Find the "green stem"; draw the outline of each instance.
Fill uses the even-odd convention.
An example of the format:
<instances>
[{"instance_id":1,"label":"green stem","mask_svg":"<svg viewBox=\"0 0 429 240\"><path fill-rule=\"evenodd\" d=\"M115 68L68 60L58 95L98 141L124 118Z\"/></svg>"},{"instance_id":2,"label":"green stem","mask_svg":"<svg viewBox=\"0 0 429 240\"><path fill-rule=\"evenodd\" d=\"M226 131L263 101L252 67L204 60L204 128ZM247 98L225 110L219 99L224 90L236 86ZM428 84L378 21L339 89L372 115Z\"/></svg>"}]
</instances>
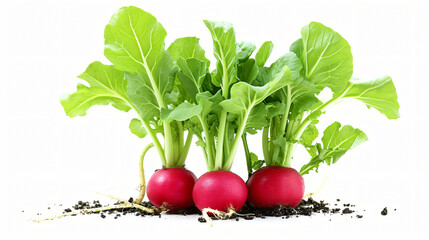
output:
<instances>
[{"instance_id":1,"label":"green stem","mask_svg":"<svg viewBox=\"0 0 429 240\"><path fill-rule=\"evenodd\" d=\"M206 145L205 150L207 157L207 166L210 171L214 170L214 161L213 163L214 157L214 153L213 149L214 145L212 139L213 141L213 139L210 133L209 128L206 121L204 120L205 116L202 116L198 115L198 117L202 126L204 132L205 144Z\"/></svg>"},{"instance_id":2,"label":"green stem","mask_svg":"<svg viewBox=\"0 0 429 240\"><path fill-rule=\"evenodd\" d=\"M269 136L270 141L269 142L270 145L269 150L270 160L273 161L273 152L276 147L273 142L275 139L275 133L274 128L275 124L274 123L274 118L270 119Z\"/></svg>"},{"instance_id":3,"label":"green stem","mask_svg":"<svg viewBox=\"0 0 429 240\"><path fill-rule=\"evenodd\" d=\"M216 147L216 153L215 166L215 170L220 170L222 169L223 157L223 148L224 142L225 128L226 122L227 112L223 110L221 114L217 140Z\"/></svg>"},{"instance_id":4,"label":"green stem","mask_svg":"<svg viewBox=\"0 0 429 240\"><path fill-rule=\"evenodd\" d=\"M285 156L282 163L282 166L289 167L290 169L294 152L297 144L296 143L288 142L285 148Z\"/></svg>"},{"instance_id":5,"label":"green stem","mask_svg":"<svg viewBox=\"0 0 429 240\"><path fill-rule=\"evenodd\" d=\"M229 156L230 152L229 129L229 123L230 122L226 121L225 129L225 133L224 138L225 138L224 143L224 154L223 154L224 156L223 161L225 161L227 156Z\"/></svg>"},{"instance_id":6,"label":"green stem","mask_svg":"<svg viewBox=\"0 0 429 240\"><path fill-rule=\"evenodd\" d=\"M271 164L270 146L269 140L270 141L268 134L269 136L269 127L265 127L263 128L262 141L263 153L265 161L267 166L270 166Z\"/></svg>"},{"instance_id":7,"label":"green stem","mask_svg":"<svg viewBox=\"0 0 429 240\"><path fill-rule=\"evenodd\" d=\"M247 136L245 132L242 136L242 140L244 148L246 160L247 165L248 175L250 177L252 173L253 167L252 169L252 164L251 157L247 141Z\"/></svg>"},{"instance_id":8,"label":"green stem","mask_svg":"<svg viewBox=\"0 0 429 240\"><path fill-rule=\"evenodd\" d=\"M174 145L172 137L171 127L169 123L164 123L164 146L166 161L166 165L163 165L168 168L170 167L174 167L175 163L175 158L174 153L175 153L174 149Z\"/></svg>"},{"instance_id":9,"label":"green stem","mask_svg":"<svg viewBox=\"0 0 429 240\"><path fill-rule=\"evenodd\" d=\"M184 144L184 132L182 122L176 121L175 121L178 127L179 137L179 149L181 150L183 148Z\"/></svg>"},{"instance_id":10,"label":"green stem","mask_svg":"<svg viewBox=\"0 0 429 240\"><path fill-rule=\"evenodd\" d=\"M144 148L141 154L139 162L139 168L140 184L139 193L135 201L136 204L140 204L142 201L145 195L146 186L145 181L144 168L144 164L143 166L145 156L149 149L153 147L154 145L155 144L151 143Z\"/></svg>"},{"instance_id":11,"label":"green stem","mask_svg":"<svg viewBox=\"0 0 429 240\"><path fill-rule=\"evenodd\" d=\"M192 143L193 134L190 132L188 132L188 133L185 144L184 145L181 149L181 151L179 159L177 165L176 163L176 167L178 167L183 168L185 164L186 159L191 145Z\"/></svg>"},{"instance_id":12,"label":"green stem","mask_svg":"<svg viewBox=\"0 0 429 240\"><path fill-rule=\"evenodd\" d=\"M286 130L286 128L288 120L291 103L291 90L289 86L288 85L285 87L287 92L286 95L286 106L284 114L283 114L281 123L280 128L280 132L284 133Z\"/></svg>"},{"instance_id":13,"label":"green stem","mask_svg":"<svg viewBox=\"0 0 429 240\"><path fill-rule=\"evenodd\" d=\"M178 121L176 121L174 122L177 127L177 131L176 131L178 134L177 139L175 139L173 143L174 145L174 151L175 155L174 157L176 166L180 166L182 164L179 164L181 160L182 151L184 150L184 132L182 124L182 122Z\"/></svg>"},{"instance_id":14,"label":"green stem","mask_svg":"<svg viewBox=\"0 0 429 240\"><path fill-rule=\"evenodd\" d=\"M281 148L279 146L276 146L275 148L274 146L273 157L271 164L274 166L277 166L279 161L278 155L279 155Z\"/></svg>"},{"instance_id":15,"label":"green stem","mask_svg":"<svg viewBox=\"0 0 429 240\"><path fill-rule=\"evenodd\" d=\"M241 122L233 142L229 156L227 156L227 159L222 169L222 170L229 171L232 166L233 161L235 157L236 152L238 148L238 145L240 141L242 135L243 135L246 124L250 113L252 108L253 108L253 105L251 105L243 118Z\"/></svg>"},{"instance_id":16,"label":"green stem","mask_svg":"<svg viewBox=\"0 0 429 240\"><path fill-rule=\"evenodd\" d=\"M280 129L278 129L278 126L280 126L280 120L279 116L275 116L273 119L273 131L274 137L271 137L272 140L277 140L279 136L283 136L283 132L280 131ZM272 161L275 162L279 160L281 152L279 151L282 150L278 147L272 145L274 149L274 151L272 157Z\"/></svg>"},{"instance_id":17,"label":"green stem","mask_svg":"<svg viewBox=\"0 0 429 240\"><path fill-rule=\"evenodd\" d=\"M226 123L227 112L223 110L221 114L218 132L216 148L216 152L215 169L218 170L222 169L223 165L224 151L224 139L225 135ZM225 64L225 59L224 54L222 50L222 48L220 48L220 53L222 61L221 60L223 76L222 77L222 95L224 99L228 99L229 97L229 75L227 66Z\"/></svg>"},{"instance_id":18,"label":"green stem","mask_svg":"<svg viewBox=\"0 0 429 240\"><path fill-rule=\"evenodd\" d=\"M288 126L286 130L286 134L285 135L286 139L289 139L291 136L291 132L292 134L293 127L296 123L296 121L294 120L290 120Z\"/></svg>"}]
</instances>

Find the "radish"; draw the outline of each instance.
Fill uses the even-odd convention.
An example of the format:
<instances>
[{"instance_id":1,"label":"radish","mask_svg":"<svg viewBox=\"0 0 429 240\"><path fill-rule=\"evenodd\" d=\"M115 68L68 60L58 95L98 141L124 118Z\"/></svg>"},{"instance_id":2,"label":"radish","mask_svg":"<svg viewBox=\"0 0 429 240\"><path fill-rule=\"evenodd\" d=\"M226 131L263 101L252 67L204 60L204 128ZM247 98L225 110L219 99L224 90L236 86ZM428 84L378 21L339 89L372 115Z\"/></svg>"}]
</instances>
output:
<instances>
[{"instance_id":1,"label":"radish","mask_svg":"<svg viewBox=\"0 0 429 240\"><path fill-rule=\"evenodd\" d=\"M198 209L202 210L205 208L210 208L216 210L227 212L230 208L236 211L240 210L246 201L247 195L247 188L245 182L237 175L229 171L212 171L204 174L197 181L193 189L193 198Z\"/></svg>"},{"instance_id":2,"label":"radish","mask_svg":"<svg viewBox=\"0 0 429 240\"><path fill-rule=\"evenodd\" d=\"M165 207L171 212L181 209L186 209L192 207L194 204L192 197L192 190L197 179L195 175L190 171L186 169L182 168L168 168L166 169L162 169L155 172L150 179L147 186L147 195L151 203L158 207Z\"/></svg>"},{"instance_id":3,"label":"radish","mask_svg":"<svg viewBox=\"0 0 429 240\"><path fill-rule=\"evenodd\" d=\"M304 181L301 175L295 170L291 168L275 166L271 166L269 167L264 167L256 171L249 179L247 183L249 195L248 200L253 206L267 208L281 205L283 206L296 207L302 199L304 194Z\"/></svg>"}]
</instances>

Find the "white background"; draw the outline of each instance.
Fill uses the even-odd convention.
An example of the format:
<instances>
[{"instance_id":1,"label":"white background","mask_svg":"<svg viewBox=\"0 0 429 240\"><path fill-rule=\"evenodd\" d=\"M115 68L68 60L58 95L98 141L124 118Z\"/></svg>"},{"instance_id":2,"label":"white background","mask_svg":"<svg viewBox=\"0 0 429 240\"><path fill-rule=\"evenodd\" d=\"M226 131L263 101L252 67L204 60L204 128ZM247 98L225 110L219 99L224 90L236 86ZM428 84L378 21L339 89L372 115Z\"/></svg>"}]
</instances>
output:
<instances>
[{"instance_id":1,"label":"white background","mask_svg":"<svg viewBox=\"0 0 429 240\"><path fill-rule=\"evenodd\" d=\"M429 228L428 194L429 184L428 128L429 8L428 1L238 1L121 1L47 1L1 1L0 6L0 173L0 235L6 235L8 239L70 239L85 236L107 239L127 237L144 238L155 236L214 238L276 236L280 238L365 239L427 239ZM121 112L109 106L93 107L86 116L71 119L66 116L59 102L61 94L74 92L78 81L76 77L93 61L109 62L103 56L103 31L111 16L118 8L128 5L137 6L155 15L168 32L166 42L167 46L176 38L186 36L198 36L208 56L213 62L211 38L203 23L203 19L230 21L234 24L238 41L250 41L259 46L266 40L272 40L275 46L271 61L287 52L290 44L300 36L300 28L312 21L319 21L337 31L350 42L354 57L354 76L365 79L374 78L387 74L392 76L398 92L401 118L390 121L373 109L368 110L361 102L344 102L332 108L321 118L320 131L334 121L360 128L368 135L369 141L346 154L335 166L321 167L319 172L305 176L307 192L315 191L326 177L326 184L315 198L332 201L337 198L356 204L364 218L317 216L310 218L217 222L213 228L197 222L196 217L137 218L129 216L116 220L90 216L68 218L36 224L31 223L30 219L53 216L61 211L46 208L59 203L69 206L79 200L101 199L105 204L111 201L95 193L100 192L124 198L136 195L138 183L138 160L141 150L150 139L140 140L129 132L128 123L134 114ZM205 172L204 160L199 148L192 147L186 166L199 176ZM145 163L147 178L161 165L155 151L151 149ZM245 178L246 172L243 151L239 151L232 170ZM310 158L301 150L295 156L294 168L298 168ZM262 156L259 135L250 139L251 150ZM379 211L388 206L389 214L383 217Z\"/></svg>"}]
</instances>

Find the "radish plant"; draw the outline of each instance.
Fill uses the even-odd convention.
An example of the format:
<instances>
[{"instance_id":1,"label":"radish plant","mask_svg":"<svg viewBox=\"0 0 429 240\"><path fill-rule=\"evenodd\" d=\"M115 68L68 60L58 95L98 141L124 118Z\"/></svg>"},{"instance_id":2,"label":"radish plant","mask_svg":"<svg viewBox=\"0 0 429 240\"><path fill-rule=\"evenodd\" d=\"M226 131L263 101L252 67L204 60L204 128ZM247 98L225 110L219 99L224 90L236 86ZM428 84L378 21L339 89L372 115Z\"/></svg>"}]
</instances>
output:
<instances>
[{"instance_id":1,"label":"radish plant","mask_svg":"<svg viewBox=\"0 0 429 240\"><path fill-rule=\"evenodd\" d=\"M353 59L349 43L341 35L320 23L312 22L301 30L302 37L291 45L290 52L279 58L269 67L263 67L272 49L273 45L267 42L255 56L260 71L252 85L263 86L267 82L266 73L278 64L287 65L291 72L291 80L281 89L268 97L264 102L269 111L266 116L268 124L263 128L262 138L264 161L260 161L255 154L249 152L246 137L243 138L249 175L251 176L248 182L249 196L249 202L255 206L264 207L269 207L277 205L296 206L301 200L304 193L304 185L301 175L307 174L313 169L317 171L320 164L324 163L329 165L335 163L349 150L367 140L367 136L360 130L349 125L341 126L339 122L335 122L325 129L321 139L322 143L313 143L319 134L316 125L320 116L330 107L337 103L347 99L357 99L366 104L368 108L374 108L384 115L389 119L395 119L399 117L398 111L399 106L395 87L389 75L374 80L364 81L352 78L353 68ZM297 145L304 145L312 159L300 169L299 173L291 168L291 162ZM316 96L325 88L329 88L333 93L332 98L327 101L323 102ZM252 170L258 170L252 176ZM261 168L264 162L266 167Z\"/></svg>"},{"instance_id":2,"label":"radish plant","mask_svg":"<svg viewBox=\"0 0 429 240\"><path fill-rule=\"evenodd\" d=\"M190 207L195 204L201 210L207 208L222 211L240 210L248 197L250 203L259 207L270 207L280 205L295 207L302 199L304 191L303 175L325 163L329 165L335 162L349 150L368 139L361 130L336 122L326 128L321 139L322 143L313 143L318 136L316 125L320 116L332 105L346 99L358 99L391 119L399 118L396 90L390 77L386 76L370 81L352 79L353 61L349 43L336 32L322 24L313 22L302 29L302 37L292 44L290 52L282 56L269 66L265 65L273 49L271 41L264 42L252 59L256 46L249 42L236 42L234 27L228 22L203 21L211 35L216 63L214 70L210 70L210 63L196 37L177 38L166 50L165 45L166 31L154 16L136 7L123 7L114 14L105 28L104 55L113 65L106 65L99 62L92 62L83 74L77 76L87 83L77 85L77 91L61 99L61 104L69 117L85 116L89 108L95 105L109 105L126 112L133 110L137 117L131 120L129 127L132 133L141 138L149 136L152 142L143 149L139 165L141 188L136 203L141 203L145 193L145 182L143 160L148 150L153 147L157 150L163 169L156 172L149 181L147 191L149 200L155 205L173 211ZM194 174L184 168L194 134L198 139L196 144L202 148L208 171L197 180ZM241 178L230 171L238 148L242 141L245 150L249 179L247 186ZM262 129L264 162L249 150L246 135L255 133ZM312 157L298 172L290 167L297 144L303 145ZM330 100L323 102L317 97L324 88L329 88L334 94Z\"/></svg>"},{"instance_id":3,"label":"radish plant","mask_svg":"<svg viewBox=\"0 0 429 240\"><path fill-rule=\"evenodd\" d=\"M148 197L158 207L164 206L170 209L193 207L192 188L196 178L194 174L184 168L186 158L192 142L193 133L188 130L188 119L197 114L200 107L192 105L184 101L174 77L177 70L177 59L190 57L208 64L204 51L200 46L196 37L181 38L174 41L166 51L165 42L166 32L162 25L150 14L136 7L123 7L115 13L105 28L104 36L105 40L104 55L114 65L105 65L99 62L92 63L83 74L78 76L90 86L79 84L76 92L64 97L61 102L67 115L71 117L84 116L89 108L95 105L111 105L119 110L127 112L132 109L138 117L131 120L129 127L132 133L143 139L148 134L153 142L144 148L140 161L141 188L140 193L136 201L140 203L145 195L145 182L143 166L143 158L147 151L154 146L157 151L164 170L154 175L154 180L149 182L151 188L160 190L149 192ZM172 191L178 196L172 198L162 194L161 189ZM178 110L162 120L171 107ZM174 181L162 181L171 177L174 177Z\"/></svg>"}]
</instances>

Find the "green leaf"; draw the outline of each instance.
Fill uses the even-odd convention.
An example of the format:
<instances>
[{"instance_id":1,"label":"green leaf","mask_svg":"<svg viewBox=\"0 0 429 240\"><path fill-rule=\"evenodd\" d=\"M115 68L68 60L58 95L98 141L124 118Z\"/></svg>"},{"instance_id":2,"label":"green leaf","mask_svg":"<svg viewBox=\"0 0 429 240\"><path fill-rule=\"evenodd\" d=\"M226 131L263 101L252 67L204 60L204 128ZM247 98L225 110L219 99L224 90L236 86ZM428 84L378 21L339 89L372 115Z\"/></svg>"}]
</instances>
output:
<instances>
[{"instance_id":1,"label":"green leaf","mask_svg":"<svg viewBox=\"0 0 429 240\"><path fill-rule=\"evenodd\" d=\"M314 168L317 173L318 168L321 163L325 163L329 165L336 162L349 150L354 148L364 142L368 140L367 135L360 130L349 125L346 125L341 128L341 123L335 122L327 127L324 132L324 136L322 137L323 149L320 144L316 145L318 153L312 160L301 168L300 173L302 175L309 173Z\"/></svg>"},{"instance_id":2,"label":"green leaf","mask_svg":"<svg viewBox=\"0 0 429 240\"><path fill-rule=\"evenodd\" d=\"M129 125L130 131L134 134L140 138L144 138L147 134L147 132L142 123L139 119L133 118L135 119L132 119Z\"/></svg>"},{"instance_id":3,"label":"green leaf","mask_svg":"<svg viewBox=\"0 0 429 240\"><path fill-rule=\"evenodd\" d=\"M304 69L303 70L305 77L322 89L325 87L329 87L334 92L338 92L344 90L353 73L353 59L350 46L346 40L339 34L330 28L316 22L311 22L310 24L302 28L301 32L302 36L301 42L296 42L292 45L291 50L301 57Z\"/></svg>"},{"instance_id":4,"label":"green leaf","mask_svg":"<svg viewBox=\"0 0 429 240\"><path fill-rule=\"evenodd\" d=\"M258 74L258 68L256 64L254 59L250 59L242 63L238 64L238 74L237 74L240 81L246 82L250 84L251 84Z\"/></svg>"},{"instance_id":5,"label":"green leaf","mask_svg":"<svg viewBox=\"0 0 429 240\"><path fill-rule=\"evenodd\" d=\"M134 74L126 73L125 76L128 81L127 90L127 94L132 103L136 108L142 118L149 121L155 118L160 119L160 109L165 108L167 104L171 99L169 94L172 90L173 86L173 79L169 77L169 70L171 67L171 63L168 54L166 54L153 69L151 75L156 77L156 82L152 82L148 74L144 71L139 72Z\"/></svg>"},{"instance_id":6,"label":"green leaf","mask_svg":"<svg viewBox=\"0 0 429 240\"><path fill-rule=\"evenodd\" d=\"M396 89L390 76L385 76L374 80L368 81L351 80L350 82L351 86L350 86L342 97L343 98L354 98L359 100L365 103L369 108L373 107L389 119L395 119L399 118L399 102L398 104Z\"/></svg>"},{"instance_id":7,"label":"green leaf","mask_svg":"<svg viewBox=\"0 0 429 240\"><path fill-rule=\"evenodd\" d=\"M288 67L291 73L291 80L287 83L289 84L298 77L300 72L302 68L302 64L300 59L293 53L287 53L278 59L269 67L259 68L258 74L256 78L251 85L260 86L264 85L273 80L275 77L281 70L284 66ZM281 98L279 100L283 101L285 99Z\"/></svg>"},{"instance_id":8,"label":"green leaf","mask_svg":"<svg viewBox=\"0 0 429 240\"><path fill-rule=\"evenodd\" d=\"M267 41L262 44L255 56L256 63L258 67L263 67L271 54L272 51L274 46L272 42L271 41Z\"/></svg>"},{"instance_id":9,"label":"green leaf","mask_svg":"<svg viewBox=\"0 0 429 240\"><path fill-rule=\"evenodd\" d=\"M266 118L265 117L267 114L267 109L265 105L266 104L260 103L257 105L250 111L248 119L246 123L246 129L251 131L254 130L259 130L266 126L267 126L268 122Z\"/></svg>"},{"instance_id":10,"label":"green leaf","mask_svg":"<svg viewBox=\"0 0 429 240\"><path fill-rule=\"evenodd\" d=\"M257 155L255 153L251 152L250 155L252 165L252 169L255 170L257 170L261 168L265 162L266 161L260 160L259 160Z\"/></svg>"},{"instance_id":11,"label":"green leaf","mask_svg":"<svg viewBox=\"0 0 429 240\"><path fill-rule=\"evenodd\" d=\"M301 136L300 142L306 147L310 147L315 139L316 139L319 133L315 125L311 124L306 128Z\"/></svg>"},{"instance_id":12,"label":"green leaf","mask_svg":"<svg viewBox=\"0 0 429 240\"><path fill-rule=\"evenodd\" d=\"M123 7L115 13L108 24L105 29L105 56L119 69L127 72L126 77L128 79L127 94L141 116L146 120L150 120L160 117L160 108L166 108L168 103L173 100L169 94L173 88L174 79L168 76L172 67L171 60L168 53L164 48L164 40L166 36L166 32L160 23L150 14L136 7Z\"/></svg>"},{"instance_id":13,"label":"green leaf","mask_svg":"<svg viewBox=\"0 0 429 240\"><path fill-rule=\"evenodd\" d=\"M203 92L207 91L213 94L216 94L220 89L220 87L213 84L212 80L211 79L211 75L210 73L206 73L206 76L204 80L203 81L202 88Z\"/></svg>"},{"instance_id":14,"label":"green leaf","mask_svg":"<svg viewBox=\"0 0 429 240\"><path fill-rule=\"evenodd\" d=\"M116 70L113 66L105 65L99 62L93 62L88 67L85 72L78 76L80 78L89 83L90 87L88 87L82 84L78 84L76 92L61 98L61 103L68 117L85 116L89 108L95 105L106 105L110 104L118 109L126 112L130 110L131 108L127 95L125 91L128 82L124 78L124 74L121 70Z\"/></svg>"},{"instance_id":15,"label":"green leaf","mask_svg":"<svg viewBox=\"0 0 429 240\"><path fill-rule=\"evenodd\" d=\"M203 82L206 77L207 69L206 63L202 61L195 58L190 58L185 60L184 58L180 58L176 61L181 70L177 74L178 79L180 80L181 84L185 91L187 96L187 100L195 104L196 100L196 95L202 91Z\"/></svg>"},{"instance_id":16,"label":"green leaf","mask_svg":"<svg viewBox=\"0 0 429 240\"><path fill-rule=\"evenodd\" d=\"M217 59L216 70L216 74L213 76L212 81L216 86L222 86L228 90L229 86L235 82L237 77L237 63L236 48L235 33L232 24L225 22L219 22L204 20L205 24L210 31L213 40L214 52L215 58Z\"/></svg>"},{"instance_id":17,"label":"green leaf","mask_svg":"<svg viewBox=\"0 0 429 240\"><path fill-rule=\"evenodd\" d=\"M289 68L285 66L275 74L273 80L261 87L257 86L253 86L249 84L244 82L240 82L233 85L231 89L231 98L222 102L221 105L226 111L244 116L249 113L252 108L264 100L269 95L283 87L290 82L291 74Z\"/></svg>"},{"instance_id":18,"label":"green leaf","mask_svg":"<svg viewBox=\"0 0 429 240\"><path fill-rule=\"evenodd\" d=\"M219 104L223 101L223 97L221 95L220 91L219 91L214 95L213 95L209 92L205 92L197 94L196 99L198 103L202 108L202 116L206 116L210 114L211 113L215 114L218 116L220 116L222 109L221 105Z\"/></svg>"},{"instance_id":19,"label":"green leaf","mask_svg":"<svg viewBox=\"0 0 429 240\"><path fill-rule=\"evenodd\" d=\"M301 113L308 110L317 103L319 102L319 99L315 96L320 93L320 89L316 87L316 85L308 80L304 76L300 75L297 79L295 79L291 85L291 91L292 109L291 111L297 114Z\"/></svg>"},{"instance_id":20,"label":"green leaf","mask_svg":"<svg viewBox=\"0 0 429 240\"><path fill-rule=\"evenodd\" d=\"M128 72L134 73L140 71L143 67L148 73L164 55L164 40L166 36L166 32L162 25L150 14L136 7L129 7L123 7L116 12L112 17L109 23L105 28L104 36L105 42L104 55L119 69Z\"/></svg>"},{"instance_id":21,"label":"green leaf","mask_svg":"<svg viewBox=\"0 0 429 240\"><path fill-rule=\"evenodd\" d=\"M239 62L243 62L247 61L252 54L255 49L256 51L256 47L253 43L249 42L241 42L237 44L237 60L238 58Z\"/></svg>"},{"instance_id":22,"label":"green leaf","mask_svg":"<svg viewBox=\"0 0 429 240\"><path fill-rule=\"evenodd\" d=\"M285 113L286 107L284 102L270 102L266 104L266 106L268 110L267 118L270 119L271 119L275 116L281 115Z\"/></svg>"},{"instance_id":23,"label":"green leaf","mask_svg":"<svg viewBox=\"0 0 429 240\"><path fill-rule=\"evenodd\" d=\"M200 46L199 42L199 38L193 37L182 37L184 38L179 38L175 40L174 41L168 48L167 50L169 53L173 64L176 64L178 59L181 58L187 59L191 58L195 58L204 62L208 68L210 65L210 61L205 57L205 53L204 49Z\"/></svg>"},{"instance_id":24,"label":"green leaf","mask_svg":"<svg viewBox=\"0 0 429 240\"><path fill-rule=\"evenodd\" d=\"M293 52L301 59L303 51L303 42L302 38L299 38L299 39L295 41L295 42L291 44L290 48L290 52Z\"/></svg>"},{"instance_id":25,"label":"green leaf","mask_svg":"<svg viewBox=\"0 0 429 240\"><path fill-rule=\"evenodd\" d=\"M290 70L291 74L291 80L294 80L298 78L303 67L301 60L297 57L295 53L289 52L282 56L273 63L270 67L270 71L274 71L278 72L283 66L287 66Z\"/></svg>"},{"instance_id":26,"label":"green leaf","mask_svg":"<svg viewBox=\"0 0 429 240\"><path fill-rule=\"evenodd\" d=\"M317 145L313 145L306 147L307 152L309 153L312 158L315 158L318 154L318 148L321 148L320 143L315 144Z\"/></svg>"},{"instance_id":27,"label":"green leaf","mask_svg":"<svg viewBox=\"0 0 429 240\"><path fill-rule=\"evenodd\" d=\"M183 102L175 108L173 109L168 109L162 108L161 111L161 120L164 121L174 120L179 121L184 121L191 118L192 117L198 115L201 111L201 106L199 105L195 105L187 102Z\"/></svg>"},{"instance_id":28,"label":"green leaf","mask_svg":"<svg viewBox=\"0 0 429 240\"><path fill-rule=\"evenodd\" d=\"M322 141L324 149L341 150L347 150L352 149L362 143L368 140L367 136L360 130L356 128L356 129L349 125L344 125L340 131L341 124L339 122L335 122L326 128L324 132L324 136L322 137Z\"/></svg>"}]
</instances>

